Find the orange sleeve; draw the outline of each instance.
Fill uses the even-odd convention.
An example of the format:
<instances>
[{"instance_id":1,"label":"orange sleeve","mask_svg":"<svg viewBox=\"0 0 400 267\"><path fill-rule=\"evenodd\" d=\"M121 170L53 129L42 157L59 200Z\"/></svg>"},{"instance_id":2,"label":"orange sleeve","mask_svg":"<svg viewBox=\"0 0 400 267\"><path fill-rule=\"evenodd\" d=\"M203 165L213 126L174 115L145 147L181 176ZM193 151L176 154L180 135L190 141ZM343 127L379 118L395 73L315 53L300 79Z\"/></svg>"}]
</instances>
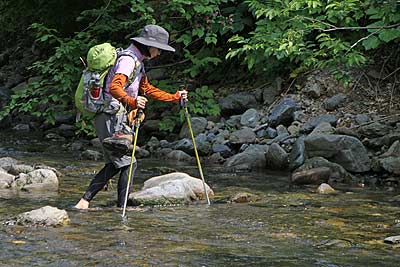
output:
<instances>
[{"instance_id":1,"label":"orange sleeve","mask_svg":"<svg viewBox=\"0 0 400 267\"><path fill-rule=\"evenodd\" d=\"M180 97L179 92L174 93L176 94L171 94L164 91L150 84L146 76L144 76L141 80L139 90L146 96L148 96L154 99L167 102L178 102Z\"/></svg>"},{"instance_id":2,"label":"orange sleeve","mask_svg":"<svg viewBox=\"0 0 400 267\"><path fill-rule=\"evenodd\" d=\"M116 99L122 103L122 104L130 106L133 110L137 108L136 99L128 95L123 89L128 79L125 74L115 74L110 85L110 94Z\"/></svg>"}]
</instances>

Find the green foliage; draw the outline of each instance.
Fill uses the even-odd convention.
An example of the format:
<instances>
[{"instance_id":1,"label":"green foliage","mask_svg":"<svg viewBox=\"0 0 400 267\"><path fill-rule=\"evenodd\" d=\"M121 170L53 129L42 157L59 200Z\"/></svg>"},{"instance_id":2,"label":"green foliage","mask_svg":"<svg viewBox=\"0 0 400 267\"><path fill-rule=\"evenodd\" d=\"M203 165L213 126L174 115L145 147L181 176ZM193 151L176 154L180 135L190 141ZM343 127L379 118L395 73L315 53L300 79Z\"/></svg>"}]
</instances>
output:
<instances>
[{"instance_id":1,"label":"green foliage","mask_svg":"<svg viewBox=\"0 0 400 267\"><path fill-rule=\"evenodd\" d=\"M32 114L50 123L54 123L56 115L73 112L73 96L83 67L80 60L92 45L107 41L118 47L126 47L128 38L137 35L145 24L159 24L169 31L172 44L177 50L176 54L168 53L163 59L176 64L168 70L180 79L190 76L199 88L190 94L191 101L188 105L191 113L201 115L214 115L219 113L218 106L213 99L211 89L201 86L213 79L230 82L229 76L241 81L243 77L252 77L263 72L269 77L275 72L286 72L294 76L313 68L328 68L340 79L347 81L346 70L366 64L371 54L386 44L397 44L400 39L400 9L396 0L381 1L375 0L346 0L342 1L328 0L267 0L203 0L193 1L181 0L159 1L129 0L101 1L68 1L44 0L25 1L17 0L11 4L6 1L0 2L0 8L4 14L0 20L5 25L0 32L0 36L5 37L17 33L22 37L26 32L33 33L36 42L47 54L46 58L33 64L31 72L42 77L40 82L30 84L27 90L13 95L10 104L0 112L0 119L12 112L24 112ZM172 131L179 122L173 114L160 124L162 130ZM77 125L79 134L92 134L91 123L85 121ZM176 85L160 81L159 87L171 92L176 91ZM167 103L154 103L154 109L166 108ZM241 73L240 64L252 71ZM21 11L28 16L16 16ZM22 18L14 24L12 18ZM32 26L26 31L27 25Z\"/></svg>"},{"instance_id":2,"label":"green foliage","mask_svg":"<svg viewBox=\"0 0 400 267\"><path fill-rule=\"evenodd\" d=\"M271 58L275 58L282 62L288 62L294 76L301 70L313 68L329 68L342 78L344 73L340 70L345 71L353 67L361 66L367 62L367 55L366 50L375 49L386 43L400 40L400 9L395 0L384 1L372 0L366 1L354 0L336 1L332 0L324 1L315 0L271 1L246 0L245 2L255 19L255 26L251 32L239 34L232 36L229 41L238 46L228 52L227 58L242 57L249 69L267 65Z\"/></svg>"}]
</instances>

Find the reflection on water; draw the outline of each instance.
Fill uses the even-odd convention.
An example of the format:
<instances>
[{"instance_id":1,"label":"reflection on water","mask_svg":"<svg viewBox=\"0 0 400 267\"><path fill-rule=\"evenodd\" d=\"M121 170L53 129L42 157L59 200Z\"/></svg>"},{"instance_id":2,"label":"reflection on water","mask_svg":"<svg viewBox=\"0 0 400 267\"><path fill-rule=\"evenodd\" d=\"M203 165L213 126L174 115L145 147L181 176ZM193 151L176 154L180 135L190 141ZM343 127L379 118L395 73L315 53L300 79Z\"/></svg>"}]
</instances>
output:
<instances>
[{"instance_id":1,"label":"reflection on water","mask_svg":"<svg viewBox=\"0 0 400 267\"><path fill-rule=\"evenodd\" d=\"M286 174L266 172L250 173L236 173L214 166L204 166L205 178L217 194L210 208L202 203L188 206L136 208L128 211L128 219L124 224L121 219L121 210L114 207L116 195L116 189L100 192L92 202L92 209L83 213L69 208L80 198L94 173L101 167L102 163L78 160L75 155L65 151L60 149L45 149L39 145L28 153L22 153L6 147L1 150L1 156L10 155L27 162L49 164L64 173L58 193L41 194L0 192L0 222L4 221L17 214L47 205L67 209L71 222L70 226L55 228L27 228L19 226L0 226L0 266L286 266L350 266L397 266L399 247L382 243L385 237L399 234L400 227L395 224L400 218L400 205L388 200L397 193L362 189L343 189L333 195L319 195L314 193L315 187L289 188ZM134 178L135 190L140 188L146 178L159 174L157 167L167 167L197 176L197 167L146 159L139 161L139 171ZM230 197L239 192L249 192L261 196L261 201L254 203L234 204L226 202Z\"/></svg>"}]
</instances>

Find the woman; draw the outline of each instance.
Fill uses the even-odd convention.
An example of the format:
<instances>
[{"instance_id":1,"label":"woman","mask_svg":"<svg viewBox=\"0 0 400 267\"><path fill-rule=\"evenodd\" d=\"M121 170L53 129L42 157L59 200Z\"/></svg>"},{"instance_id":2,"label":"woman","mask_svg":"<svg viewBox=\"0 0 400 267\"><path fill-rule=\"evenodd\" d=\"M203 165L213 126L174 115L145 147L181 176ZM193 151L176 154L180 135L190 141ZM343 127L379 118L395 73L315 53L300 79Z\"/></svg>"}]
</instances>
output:
<instances>
[{"instance_id":1,"label":"woman","mask_svg":"<svg viewBox=\"0 0 400 267\"><path fill-rule=\"evenodd\" d=\"M87 209L91 200L107 183L115 174L120 173L118 184L118 207L122 207L124 204L127 185L129 168L131 161L131 157L126 155L117 155L106 146L104 146L104 138L106 142L113 138L118 139L118 136L132 133L128 121L127 111L141 109L145 109L148 97L167 102L178 102L180 98L187 100L187 90L178 91L174 94L170 94L159 89L153 86L149 83L145 74L143 61L150 60L160 55L161 50L174 52L176 50L168 45L169 35L167 31L161 27L156 25L147 25L143 29L139 37L131 38L132 43L127 49L132 55L124 55L119 57L107 77L105 92L105 96L110 100L107 108L95 117L95 127L96 133L103 145L103 152L105 161L105 165L93 179L84 195L74 207L78 209ZM136 168L136 160L134 160L132 176ZM131 190L133 178L129 186L129 194Z\"/></svg>"}]
</instances>

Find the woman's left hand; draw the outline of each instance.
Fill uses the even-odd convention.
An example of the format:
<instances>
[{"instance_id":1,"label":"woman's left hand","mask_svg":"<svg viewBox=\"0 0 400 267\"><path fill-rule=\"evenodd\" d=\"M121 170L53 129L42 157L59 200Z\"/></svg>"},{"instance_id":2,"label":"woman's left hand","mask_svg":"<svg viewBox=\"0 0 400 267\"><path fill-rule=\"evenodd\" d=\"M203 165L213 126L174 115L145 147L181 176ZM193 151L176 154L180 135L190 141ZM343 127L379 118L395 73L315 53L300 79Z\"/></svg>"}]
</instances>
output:
<instances>
[{"instance_id":1,"label":"woman's left hand","mask_svg":"<svg viewBox=\"0 0 400 267\"><path fill-rule=\"evenodd\" d=\"M182 91L178 91L179 95L179 97L186 101L188 100L188 92L185 90L180 90Z\"/></svg>"}]
</instances>

